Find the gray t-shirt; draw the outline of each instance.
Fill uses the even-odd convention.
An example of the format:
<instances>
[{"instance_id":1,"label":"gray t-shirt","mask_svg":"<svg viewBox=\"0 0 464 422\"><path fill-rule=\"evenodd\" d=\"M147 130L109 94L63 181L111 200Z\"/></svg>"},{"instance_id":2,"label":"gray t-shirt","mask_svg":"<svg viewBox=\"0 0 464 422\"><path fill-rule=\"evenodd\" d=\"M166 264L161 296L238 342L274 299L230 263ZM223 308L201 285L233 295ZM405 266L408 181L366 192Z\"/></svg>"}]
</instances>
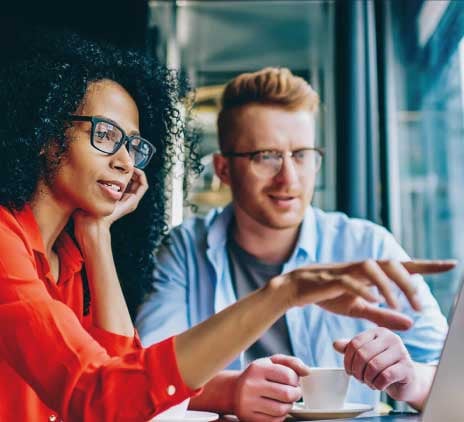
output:
<instances>
[{"instance_id":1,"label":"gray t-shirt","mask_svg":"<svg viewBox=\"0 0 464 422\"><path fill-rule=\"evenodd\" d=\"M261 261L241 248L234 239L229 229L227 245L227 251L229 259L232 282L236 294L239 299L260 288L265 285L268 280L281 273L283 264L272 264ZM293 355L286 322L285 317L281 317L278 321L255 342L250 348L245 351L245 356L246 364L256 359L272 355L278 353L289 355Z\"/></svg>"}]
</instances>

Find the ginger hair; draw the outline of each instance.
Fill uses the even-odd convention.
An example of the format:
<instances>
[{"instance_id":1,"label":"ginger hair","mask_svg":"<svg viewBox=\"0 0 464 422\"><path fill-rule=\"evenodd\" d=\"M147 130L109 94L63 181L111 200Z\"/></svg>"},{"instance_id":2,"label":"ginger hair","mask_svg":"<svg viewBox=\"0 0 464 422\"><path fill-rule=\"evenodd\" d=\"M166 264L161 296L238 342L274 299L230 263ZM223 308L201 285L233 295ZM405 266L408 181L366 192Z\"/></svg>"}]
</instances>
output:
<instances>
[{"instance_id":1,"label":"ginger hair","mask_svg":"<svg viewBox=\"0 0 464 422\"><path fill-rule=\"evenodd\" d=\"M303 78L293 75L289 69L268 67L252 73L242 73L227 83L221 98L221 106L217 121L220 150L225 151L236 123L235 118L242 108L250 104L258 104L278 107L292 111L306 110L310 113L317 113L320 101L318 94Z\"/></svg>"}]
</instances>

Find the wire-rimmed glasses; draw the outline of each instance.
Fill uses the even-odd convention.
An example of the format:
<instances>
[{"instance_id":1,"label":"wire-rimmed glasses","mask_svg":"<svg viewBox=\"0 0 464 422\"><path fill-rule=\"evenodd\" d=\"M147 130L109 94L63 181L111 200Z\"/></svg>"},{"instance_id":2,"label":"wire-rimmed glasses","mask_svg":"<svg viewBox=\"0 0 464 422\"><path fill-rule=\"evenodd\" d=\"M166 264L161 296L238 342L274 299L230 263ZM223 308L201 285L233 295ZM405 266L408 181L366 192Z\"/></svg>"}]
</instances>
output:
<instances>
[{"instance_id":1,"label":"wire-rimmed glasses","mask_svg":"<svg viewBox=\"0 0 464 422\"><path fill-rule=\"evenodd\" d=\"M317 172L320 168L324 152L321 148L309 147L307 148L302 148L292 151L266 150L260 150L248 152L222 152L223 157L245 157L250 159L252 167L255 173L264 177L275 177L281 170L285 156L291 157L297 170L303 172L308 172L310 171Z\"/></svg>"}]
</instances>

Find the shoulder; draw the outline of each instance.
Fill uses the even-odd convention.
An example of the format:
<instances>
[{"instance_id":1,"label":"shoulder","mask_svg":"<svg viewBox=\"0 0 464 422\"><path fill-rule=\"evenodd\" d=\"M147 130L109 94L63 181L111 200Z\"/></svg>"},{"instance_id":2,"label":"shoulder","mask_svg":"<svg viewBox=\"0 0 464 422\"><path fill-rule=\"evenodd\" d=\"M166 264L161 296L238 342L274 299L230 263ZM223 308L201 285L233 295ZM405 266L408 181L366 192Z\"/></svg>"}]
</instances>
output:
<instances>
[{"instance_id":1,"label":"shoulder","mask_svg":"<svg viewBox=\"0 0 464 422\"><path fill-rule=\"evenodd\" d=\"M0 206L0 228L2 229L6 229L13 228L13 230L15 226L20 227L20 226L18 222L14 216L13 212L7 208L3 206Z\"/></svg>"},{"instance_id":2,"label":"shoulder","mask_svg":"<svg viewBox=\"0 0 464 422\"><path fill-rule=\"evenodd\" d=\"M207 261L207 252L210 248L209 243L212 235L218 235L217 227L212 228L221 212L220 210L214 209L206 217L195 217L187 219L181 224L173 228L165 238L162 243L155 256L156 262L156 272L168 277L174 271L184 271L183 277L186 278L186 268L193 268L194 272L188 272L187 276L191 276L195 277L199 270L198 265L202 266Z\"/></svg>"},{"instance_id":3,"label":"shoulder","mask_svg":"<svg viewBox=\"0 0 464 422\"><path fill-rule=\"evenodd\" d=\"M34 261L34 254L26 233L11 211L0 205L0 275L4 277L9 276L26 271Z\"/></svg>"},{"instance_id":4,"label":"shoulder","mask_svg":"<svg viewBox=\"0 0 464 422\"><path fill-rule=\"evenodd\" d=\"M209 232L221 218L224 212L224 210L220 208L214 208L206 216L200 217L192 217L187 219L182 223L171 230L167 238L176 241L189 239L191 241L201 241L205 240Z\"/></svg>"},{"instance_id":5,"label":"shoulder","mask_svg":"<svg viewBox=\"0 0 464 422\"><path fill-rule=\"evenodd\" d=\"M352 250L353 256L348 259L385 258L389 257L396 258L403 258L404 252L391 233L385 228L368 220L356 218L351 218L345 214L340 212L325 212L316 208L312 208L314 215L315 224L317 228L317 239L319 246L327 247L329 244L341 252L341 247ZM342 253L344 255L349 252L346 251Z\"/></svg>"},{"instance_id":6,"label":"shoulder","mask_svg":"<svg viewBox=\"0 0 464 422\"><path fill-rule=\"evenodd\" d=\"M352 234L358 236L366 236L366 235L382 237L391 236L391 234L383 227L368 220L356 218L352 218L341 212L326 212L314 207L313 210L317 224L320 229L334 232Z\"/></svg>"},{"instance_id":7,"label":"shoulder","mask_svg":"<svg viewBox=\"0 0 464 422\"><path fill-rule=\"evenodd\" d=\"M167 239L174 241L179 241L186 238L195 239L203 236L207 233L208 225L204 217L193 217L187 219L179 225L172 228L168 235Z\"/></svg>"},{"instance_id":8,"label":"shoulder","mask_svg":"<svg viewBox=\"0 0 464 422\"><path fill-rule=\"evenodd\" d=\"M28 244L27 240L27 234L18 221L12 211L0 205L0 246L2 253L9 249L22 245L23 248L27 248ZM2 256L1 252L0 256Z\"/></svg>"}]
</instances>

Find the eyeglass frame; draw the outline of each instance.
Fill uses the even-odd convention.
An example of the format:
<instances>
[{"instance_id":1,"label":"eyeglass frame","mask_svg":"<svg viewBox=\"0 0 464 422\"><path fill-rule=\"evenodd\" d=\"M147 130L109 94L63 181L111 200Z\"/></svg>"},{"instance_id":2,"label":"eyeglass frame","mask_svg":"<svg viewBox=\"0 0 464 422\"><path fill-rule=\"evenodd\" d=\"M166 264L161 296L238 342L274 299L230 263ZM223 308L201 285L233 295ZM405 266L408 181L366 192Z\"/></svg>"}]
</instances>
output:
<instances>
[{"instance_id":1,"label":"eyeglass frame","mask_svg":"<svg viewBox=\"0 0 464 422\"><path fill-rule=\"evenodd\" d=\"M90 137L90 142L93 147L99 151L105 154L109 155L113 155L117 153L121 148L131 141L136 138L141 140L146 143L151 147L151 151L143 167L137 167L134 162L134 167L141 169L145 168L148 164L152 158L156 151L156 147L151 143L147 140L139 135L135 135L129 136L126 133L118 124L111 120L103 117L93 116L77 115L73 115L68 115L68 119L72 121L83 121L92 123L92 127ZM94 143L94 135L96 124L102 122L110 124L118 129L122 134L121 140L116 148L111 152L105 151L97 147Z\"/></svg>"},{"instance_id":2,"label":"eyeglass frame","mask_svg":"<svg viewBox=\"0 0 464 422\"><path fill-rule=\"evenodd\" d=\"M281 151L273 149L268 149L258 150L247 152L221 152L221 155L227 158L243 157L248 158L253 162L254 157L259 154L265 152L272 152L279 153L281 158L282 158L282 162L281 166L279 170L276 174L278 174L282 168L284 156L288 156L292 158L297 153L301 151L318 151L321 161L324 156L325 152L322 148L314 147L306 147L304 148L299 148L295 150L291 151Z\"/></svg>"}]
</instances>

